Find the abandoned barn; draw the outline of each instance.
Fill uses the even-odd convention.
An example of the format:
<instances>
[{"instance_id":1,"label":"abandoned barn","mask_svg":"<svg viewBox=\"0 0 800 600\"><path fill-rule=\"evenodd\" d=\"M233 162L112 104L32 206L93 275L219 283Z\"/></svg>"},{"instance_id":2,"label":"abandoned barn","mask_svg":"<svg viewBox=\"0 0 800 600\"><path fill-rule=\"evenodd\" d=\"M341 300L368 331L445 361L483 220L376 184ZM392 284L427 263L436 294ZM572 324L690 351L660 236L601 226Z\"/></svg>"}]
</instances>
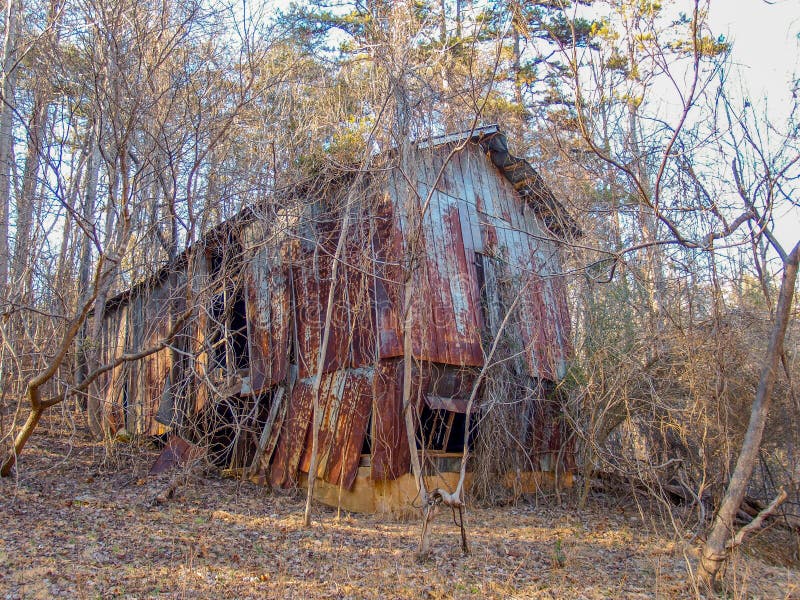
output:
<instances>
[{"instance_id":1,"label":"abandoned barn","mask_svg":"<svg viewBox=\"0 0 800 600\"><path fill-rule=\"evenodd\" d=\"M471 448L473 471L500 476L511 485L531 484L530 474L569 477L572 459L559 410L557 386L565 374L570 348L570 325L560 253L563 242L580 232L529 163L508 153L505 136L495 125L416 144L406 156L383 168L317 176L252 205L205 235L169 266L106 302L101 350L103 360L147 348L168 336L168 344L140 360L125 362L108 372L99 387L107 429L141 435L175 434L204 447L219 463L277 487L303 484L310 467L313 398L317 392L323 412L319 434L318 497L355 510L392 510L409 499L410 449L404 421L403 361L413 361L413 391L406 404L415 416L417 451L430 476L456 471L465 443ZM488 368L473 405L470 431L465 431L465 410L479 371ZM489 347L498 340L492 366L485 363Z\"/></svg>"}]
</instances>

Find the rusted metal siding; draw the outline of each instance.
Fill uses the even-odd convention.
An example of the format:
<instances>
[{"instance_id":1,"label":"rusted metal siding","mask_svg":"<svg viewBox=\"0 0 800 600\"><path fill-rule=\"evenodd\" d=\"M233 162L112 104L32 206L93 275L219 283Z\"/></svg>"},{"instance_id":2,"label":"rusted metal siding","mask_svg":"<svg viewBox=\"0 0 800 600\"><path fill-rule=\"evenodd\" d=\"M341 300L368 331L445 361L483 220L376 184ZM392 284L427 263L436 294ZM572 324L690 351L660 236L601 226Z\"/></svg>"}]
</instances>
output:
<instances>
[{"instance_id":1,"label":"rusted metal siding","mask_svg":"<svg viewBox=\"0 0 800 600\"><path fill-rule=\"evenodd\" d=\"M403 363L402 359L382 360L377 364L373 381L373 418L371 435L372 455L371 477L375 480L390 480L398 478L409 471L410 463L410 453L407 441L406 429L402 412L402 393Z\"/></svg>"},{"instance_id":2,"label":"rusted metal siding","mask_svg":"<svg viewBox=\"0 0 800 600\"><path fill-rule=\"evenodd\" d=\"M374 234L372 244L373 248L374 290L374 320L376 327L377 353L379 360L403 356L402 310L403 296L403 238L399 222L399 214L391 198L387 195L379 198L376 204Z\"/></svg>"},{"instance_id":3,"label":"rusted metal siding","mask_svg":"<svg viewBox=\"0 0 800 600\"><path fill-rule=\"evenodd\" d=\"M320 406L323 412L319 435L318 462L318 476L333 484L349 489L355 480L370 414L371 407L374 369L370 366L356 369L343 369L324 374L320 384ZM277 486L288 486L295 482L297 472L309 472L312 445L311 424L314 382L312 378L300 379L295 385L284 426L278 441L271 470L271 483Z\"/></svg>"},{"instance_id":4,"label":"rusted metal siding","mask_svg":"<svg viewBox=\"0 0 800 600\"><path fill-rule=\"evenodd\" d=\"M186 327L188 340L189 356L186 369L187 389L186 408L188 417L196 414L208 405L210 392L206 382L208 372L209 358L206 346L209 318L208 309L210 305L211 281L209 260L205 252L196 252L191 258L189 264L189 283L196 310L192 319L188 322Z\"/></svg>"},{"instance_id":5,"label":"rusted metal siding","mask_svg":"<svg viewBox=\"0 0 800 600\"><path fill-rule=\"evenodd\" d=\"M406 246L410 236L408 210L425 211L421 221L423 231L418 243L422 259L414 274L412 347L415 359L459 366L482 366L481 332L485 327L480 295L481 279L477 269L483 255L495 258L487 265L498 270L493 277L506 282L503 304L507 309L519 295L514 320L526 353L530 374L555 381L563 376L568 351L569 322L556 242L519 194L488 160L477 145L468 145L447 161L448 149L440 148L421 153L409 176L417 182L415 192L410 192L403 176L396 174L390 180L393 220L381 229L383 248L391 248L399 260L397 237L402 237ZM400 355L402 346L402 286L397 275L376 286L380 358ZM440 170L442 174L435 189L430 191Z\"/></svg>"},{"instance_id":6,"label":"rusted metal siding","mask_svg":"<svg viewBox=\"0 0 800 600\"><path fill-rule=\"evenodd\" d=\"M286 378L290 352L291 300L291 287L290 270L284 265L279 246L266 245L253 252L246 261L242 271L242 278L244 282L250 361L250 385L253 393L261 393Z\"/></svg>"},{"instance_id":7,"label":"rusted metal siding","mask_svg":"<svg viewBox=\"0 0 800 600\"><path fill-rule=\"evenodd\" d=\"M476 210L482 247L480 253L494 260L483 261L487 268L495 268L494 278L504 283L497 292L504 295L500 304L507 310L519 296L512 322L525 350L529 371L532 376L557 381L563 376L569 349L568 342L569 320L566 310L566 298L556 240L548 233L534 213L504 177L498 177L496 170L476 147L469 147L459 156L464 191L472 191L473 197L466 204Z\"/></svg>"},{"instance_id":8,"label":"rusted metal siding","mask_svg":"<svg viewBox=\"0 0 800 600\"><path fill-rule=\"evenodd\" d=\"M104 392L103 400L105 417L109 426L114 429L124 426L133 434L159 434L166 428L155 420L161 407L167 423L172 417L176 398L185 395L184 366L179 352L166 347L140 360L122 363L101 378L100 385ZM174 273L169 277L159 280L151 287L139 288L128 297L124 303L119 303L105 313L104 318L101 359L105 364L125 353L134 353L159 343L169 331L171 315L181 314L185 309L185 275ZM179 332L171 342L173 348L183 348L188 342L187 332Z\"/></svg>"},{"instance_id":9,"label":"rusted metal siding","mask_svg":"<svg viewBox=\"0 0 800 600\"><path fill-rule=\"evenodd\" d=\"M408 247L413 238L420 253L412 273L412 352L415 363L413 410L421 411L423 402L435 410L463 412L475 375L507 309L517 300L506 331L518 344L532 380L558 381L563 375L569 350L569 319L557 243L530 205L476 144L470 144L447 160L450 146L419 150L408 173L391 172L353 213L335 283L334 304L319 393L324 412L320 438L319 477L349 489L356 474L367 427L371 421L372 478L390 480L408 472L410 459L402 411L403 301ZM248 221L236 235L243 252L241 272L231 271L232 286L243 286L247 321L250 389L241 393L272 394L278 385L287 385L285 417L276 422L276 442L268 475L274 486L288 486L310 467L312 389L319 362L335 253L341 225L341 208L325 208L322 203L305 207L291 225L263 220ZM155 412L181 371L190 414L198 412L214 397L206 382L210 374L209 336L213 297L221 282L214 282L209 256L200 249L189 261L194 272L189 278L198 315L184 331L182 345L190 356L182 365L173 365L175 354L166 349L109 375L108 403L122 402L114 378L127 380L128 419L136 433L156 433ZM176 288L165 281L132 293L124 311L124 349L134 352L158 340L169 328L169 307L175 308ZM530 409L531 456L546 456L561 430L552 429L557 416L533 403ZM112 320L103 343L119 352L121 339L111 340ZM413 232L410 225L426 203L419 220L422 229ZM297 372L299 379L290 387L289 372Z\"/></svg>"},{"instance_id":10,"label":"rusted metal siding","mask_svg":"<svg viewBox=\"0 0 800 600\"><path fill-rule=\"evenodd\" d=\"M319 434L318 468L317 475L330 483L349 489L355 481L371 408L372 383L374 372L372 367L353 369L346 369L325 374L322 380L320 390L320 403L323 413ZM310 472L311 444L308 443L300 463L300 470L305 473Z\"/></svg>"},{"instance_id":11,"label":"rusted metal siding","mask_svg":"<svg viewBox=\"0 0 800 600\"><path fill-rule=\"evenodd\" d=\"M140 373L141 379L141 394L138 399L141 406L140 418L137 431L153 435L161 433L163 429L155 420L162 400L170 393L171 380L169 376L173 366L173 357L169 348L164 348L142 359ZM165 337L168 332L170 321L170 310L173 301L172 290L166 281L149 291L144 300L141 314L143 330L142 347L146 348L156 344Z\"/></svg>"},{"instance_id":12,"label":"rusted metal siding","mask_svg":"<svg viewBox=\"0 0 800 600\"><path fill-rule=\"evenodd\" d=\"M415 192L409 192L399 175L394 177L392 186L394 222L393 226L399 229L407 252L412 239L420 259L415 265L412 277L412 352L416 359L456 365L481 365L483 361L481 345L481 317L478 288L472 253L466 249L462 215L458 199L438 190L430 190L429 183L420 182ZM381 359L402 354L402 301L403 295L402 268L388 269L381 288L378 316L378 336L381 341ZM396 241L399 233L390 229L385 234L384 246L392 249L395 254L386 258L401 263L402 257ZM436 168L422 164L418 176L425 177ZM421 232L411 231L413 222L419 222ZM409 216L408 211L417 211L417 216Z\"/></svg>"},{"instance_id":13,"label":"rusted metal siding","mask_svg":"<svg viewBox=\"0 0 800 600\"><path fill-rule=\"evenodd\" d=\"M352 218L346 236L346 243L338 264L328 342L322 372L326 373L345 368L356 368L374 362L373 277L373 257L371 253L371 225L369 215L360 212ZM302 379L316 374L321 348L337 243L339 238L341 221L328 221L317 223L314 232L300 243L296 258L292 264L294 292L294 316L297 321L299 375Z\"/></svg>"},{"instance_id":14,"label":"rusted metal siding","mask_svg":"<svg viewBox=\"0 0 800 600\"><path fill-rule=\"evenodd\" d=\"M297 319L298 349L297 353L300 378L306 378L316 373L320 356L331 277L332 256L335 251L335 239L331 250L331 240L329 236L328 239L317 244L304 241L292 268L295 302L294 313ZM336 295L327 347L322 372L328 372L347 366L349 352L346 342L348 332L345 328L347 317L339 300L342 296Z\"/></svg>"},{"instance_id":15,"label":"rusted metal siding","mask_svg":"<svg viewBox=\"0 0 800 600\"><path fill-rule=\"evenodd\" d=\"M270 471L270 481L273 486L280 487L288 487L296 482L298 467L307 443L311 443L310 430L313 402L313 387L306 381L300 380L294 386L289 401L287 414L282 424Z\"/></svg>"}]
</instances>

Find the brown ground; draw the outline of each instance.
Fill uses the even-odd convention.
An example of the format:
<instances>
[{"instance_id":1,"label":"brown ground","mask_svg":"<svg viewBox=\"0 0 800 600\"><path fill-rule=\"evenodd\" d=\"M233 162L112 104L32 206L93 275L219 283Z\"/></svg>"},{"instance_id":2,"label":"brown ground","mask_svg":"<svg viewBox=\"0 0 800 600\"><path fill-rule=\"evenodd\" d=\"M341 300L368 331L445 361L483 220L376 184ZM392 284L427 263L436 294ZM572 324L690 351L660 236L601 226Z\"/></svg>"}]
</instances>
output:
<instances>
[{"instance_id":1,"label":"brown ground","mask_svg":"<svg viewBox=\"0 0 800 600\"><path fill-rule=\"evenodd\" d=\"M170 476L146 477L156 452L116 444L110 459L102 446L41 431L37 432L23 456L19 478L0 482L0 600L20 598L505 598L683 598L695 596L686 569L694 561L695 547L643 522L637 511L597 499L588 510L528 505L469 511L469 531L473 554L460 555L458 533L449 515L440 515L435 522L432 558L420 563L413 557L420 524L362 515L343 515L338 521L334 510L317 506L315 527L306 530L301 526L302 502L297 495L272 495L264 488L207 475L182 487L179 497L160 507L151 500L164 488ZM800 598L800 572L791 568L768 565L742 551L727 572L727 597Z\"/></svg>"}]
</instances>

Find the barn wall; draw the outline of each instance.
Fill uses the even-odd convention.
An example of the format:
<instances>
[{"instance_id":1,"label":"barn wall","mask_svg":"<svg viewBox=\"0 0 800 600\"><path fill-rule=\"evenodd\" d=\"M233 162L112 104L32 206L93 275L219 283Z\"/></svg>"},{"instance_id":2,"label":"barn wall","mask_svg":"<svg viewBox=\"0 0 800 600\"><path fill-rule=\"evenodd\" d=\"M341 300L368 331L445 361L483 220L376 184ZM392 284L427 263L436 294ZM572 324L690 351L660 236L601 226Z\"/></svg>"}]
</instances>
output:
<instances>
[{"instance_id":1,"label":"barn wall","mask_svg":"<svg viewBox=\"0 0 800 600\"><path fill-rule=\"evenodd\" d=\"M374 480L392 480L408 472L410 459L402 413L403 334L402 329L404 255L410 240L416 238L422 259L413 275L412 352L415 359L456 377L451 387L469 386L507 310L515 305L505 332L519 342L530 379L557 382L564 375L570 337L565 288L555 241L533 209L475 143L467 146L448 160L449 146L420 151L410 173L389 172L353 213L336 281L330 338L323 365L319 396L325 412L320 438L319 477L348 489L356 476L365 439L369 439ZM211 304L217 287L208 254L198 251L190 261L193 270L189 283L198 311L176 342L188 354L184 359L168 349L111 371L105 383L108 418L116 423L123 419L131 432L149 434L163 431L156 418L169 425L178 405L190 415L199 413L217 393L248 395L271 403L279 386L287 392L272 435L261 436L270 449L269 477L274 485L292 485L310 466L312 385L319 361L335 250L341 227L341 209L318 212L311 218L296 219L291 223L262 218L244 222L236 234L242 261L230 274L232 285L243 291L247 324L248 381L230 390L209 389ZM183 273L134 290L129 299L107 314L104 344L108 358L123 350L136 352L160 339L168 331L170 310L181 309L180 299L186 296L187 276ZM560 438L553 407L541 402L528 408L535 425L531 433L531 460L544 468ZM427 367L414 375L418 414L425 408L462 412L466 401L436 387ZM409 212L424 208L419 237L412 230Z\"/></svg>"},{"instance_id":2,"label":"barn wall","mask_svg":"<svg viewBox=\"0 0 800 600\"><path fill-rule=\"evenodd\" d=\"M411 237L408 210L425 210L422 222L423 236L419 243L423 259L414 279L414 305L413 353L416 359L459 366L479 366L483 364L482 332L492 336L516 297L520 296L512 320L512 326L522 339L531 376L557 381L563 376L569 349L569 319L566 310L566 292L560 266L557 243L513 187L488 160L477 145L469 145L446 162L450 150L442 148L420 153L420 159L405 176L396 172L390 181L393 222L401 231L386 231L384 243L397 258L399 248L407 245ZM402 355L401 286L382 283L379 298L378 325L382 359ZM481 291L487 279L501 284L489 294L489 308L481 303ZM407 179L417 182L416 190L408 190ZM440 170L442 174L435 188L431 189ZM489 313L493 308L496 312L493 324Z\"/></svg>"},{"instance_id":3,"label":"barn wall","mask_svg":"<svg viewBox=\"0 0 800 600\"><path fill-rule=\"evenodd\" d=\"M124 405L126 401L125 394L125 387L127 372L126 365L122 364L100 376L97 381L97 389L102 391L102 408L107 428L112 431L116 431L125 425ZM122 304L106 314L101 329L101 343L100 360L101 364L106 364L124 352L127 332L127 305Z\"/></svg>"},{"instance_id":4,"label":"barn wall","mask_svg":"<svg viewBox=\"0 0 800 600\"><path fill-rule=\"evenodd\" d=\"M289 244L281 240L269 240L263 223L248 224L242 234L245 250L245 256L242 274L245 295L250 359L250 387L253 393L260 393L285 380L290 359L291 328L292 276Z\"/></svg>"}]
</instances>

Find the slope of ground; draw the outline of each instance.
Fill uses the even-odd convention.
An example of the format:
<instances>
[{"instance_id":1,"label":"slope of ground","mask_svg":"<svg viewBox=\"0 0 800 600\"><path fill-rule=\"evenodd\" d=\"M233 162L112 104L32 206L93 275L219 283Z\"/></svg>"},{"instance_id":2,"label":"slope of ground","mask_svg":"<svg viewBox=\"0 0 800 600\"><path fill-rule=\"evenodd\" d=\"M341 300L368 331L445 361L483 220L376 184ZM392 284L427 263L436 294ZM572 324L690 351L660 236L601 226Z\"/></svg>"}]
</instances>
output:
<instances>
[{"instance_id":1,"label":"slope of ground","mask_svg":"<svg viewBox=\"0 0 800 600\"><path fill-rule=\"evenodd\" d=\"M431 558L419 563L414 555L420 524L362 515L338 515L331 509L317 506L312 530L301 527L302 502L298 495L276 495L263 488L210 475L191 479L168 504L158 506L152 500L168 483L169 475L152 478L145 475L156 453L116 443L109 454L103 446L43 431L37 432L21 460L18 478L0 482L0 598L492 598L683 598L695 595L686 570L696 553L692 544L658 532L643 522L636 511L598 502L587 510L527 504L500 508L470 510L468 523L472 555L460 555L458 531L448 513L436 517ZM728 597L800 598L800 579L796 570L768 565L742 552L727 573Z\"/></svg>"}]
</instances>

